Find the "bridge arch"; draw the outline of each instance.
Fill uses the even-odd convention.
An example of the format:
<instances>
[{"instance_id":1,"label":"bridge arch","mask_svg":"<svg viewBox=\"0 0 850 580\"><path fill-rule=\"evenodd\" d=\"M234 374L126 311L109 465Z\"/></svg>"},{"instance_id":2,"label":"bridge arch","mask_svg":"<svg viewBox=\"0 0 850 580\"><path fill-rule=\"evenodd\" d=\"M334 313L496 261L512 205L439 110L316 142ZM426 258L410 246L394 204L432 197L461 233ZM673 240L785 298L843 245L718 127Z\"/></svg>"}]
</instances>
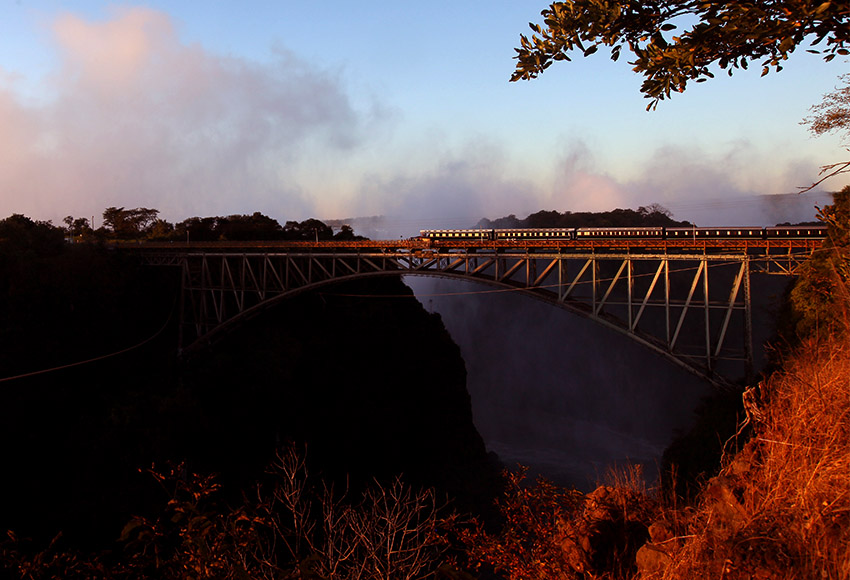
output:
<instances>
[{"instance_id":1,"label":"bridge arch","mask_svg":"<svg viewBox=\"0 0 850 580\"><path fill-rule=\"evenodd\" d=\"M752 372L750 272L754 270L790 275L815 247L810 243L751 247L707 246L704 241L699 247L655 242L647 246L634 242L625 247L623 243L557 246L513 243L505 248L479 241L434 248L407 242L336 246L332 242L271 249L259 246L249 251L213 247L197 249L168 246L168 252L146 246L144 254L148 263L182 267L181 349L189 351L216 338L219 334L286 298L344 281L379 276L427 276L472 281L518 293L551 304L627 336L680 367L717 385L727 386ZM737 376L719 372L730 360L740 365ZM684 337L700 336L699 345L685 344Z\"/></svg>"},{"instance_id":2,"label":"bridge arch","mask_svg":"<svg viewBox=\"0 0 850 580\"><path fill-rule=\"evenodd\" d=\"M181 320L181 327L180 349L181 353L190 353L196 350L201 349L215 342L225 334L230 332L237 328L247 321L262 314L265 310L272 308L282 302L293 298L301 294L313 292L347 282L366 278L397 277L403 275L396 272L371 272L366 273L342 276L330 279L316 281L281 292L254 304L232 315L222 319L221 323L200 323L195 320ZM188 333L193 339L184 340L184 331L187 324L193 327ZM186 300L186 292L184 287L182 299ZM205 306L192 303L192 307Z\"/></svg>"}]
</instances>

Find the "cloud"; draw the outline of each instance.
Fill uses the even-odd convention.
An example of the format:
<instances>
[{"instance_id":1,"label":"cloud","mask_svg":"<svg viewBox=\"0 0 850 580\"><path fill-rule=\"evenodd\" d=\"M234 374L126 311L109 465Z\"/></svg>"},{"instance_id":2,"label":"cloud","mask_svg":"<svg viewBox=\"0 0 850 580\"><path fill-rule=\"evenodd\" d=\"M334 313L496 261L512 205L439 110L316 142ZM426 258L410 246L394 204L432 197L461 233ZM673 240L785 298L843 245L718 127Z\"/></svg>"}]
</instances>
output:
<instances>
[{"instance_id":1,"label":"cloud","mask_svg":"<svg viewBox=\"0 0 850 580\"><path fill-rule=\"evenodd\" d=\"M512 142L497 141L488 135L457 135L459 129L407 119L390 103L351 94L343 72L324 70L283 48L274 49L263 63L214 53L200 45L183 43L169 15L147 8L115 8L102 20L88 20L67 12L55 18L47 29L57 54L56 67L35 91L27 84L27 94L38 93L36 99L27 99L21 88L27 81L0 70L0 218L16 213L57 221L66 215L97 216L108 206L155 207L171 222L197 215L263 212L279 220L383 214L396 223L386 235L412 235L421 227L471 227L482 217L496 218L513 213L522 217L537 210L594 211L659 203L669 206L679 218L703 223L742 220L756 224L783 221L775 199L769 211L738 212L742 199L753 200L757 194L786 192L789 183L804 185L818 172L812 161L776 162L789 156L762 152L746 141L730 142L724 151L705 153L689 143L659 146L647 135L645 151L636 151L625 165L643 168L637 171L610 165L579 136L570 136L567 147L552 146L551 158L524 159L521 134Z\"/></svg>"},{"instance_id":2,"label":"cloud","mask_svg":"<svg viewBox=\"0 0 850 580\"><path fill-rule=\"evenodd\" d=\"M600 167L600 158L580 139L572 140L560 154L554 153L551 172L545 175L524 174L506 147L480 136L455 149L445 144L422 145L431 153L441 151L441 157L429 163L421 160L414 164L419 171L390 164L385 176L371 175L363 178L354 189L357 193L335 207L343 209L343 214L324 213L326 217L384 215L380 223L362 223L358 232L371 237L394 238L415 235L420 228L472 228L483 217L493 219L511 214L523 217L539 210L573 211L605 211L617 208L633 208L659 203L670 209L676 218L704 225L763 225L810 220L815 216L814 206L830 202L825 193L779 195L782 186L817 170L814 163L801 161L782 173L761 170L762 165L771 166L751 144L744 142L730 143L727 149L711 154L694 147L669 145L647 150L639 161L641 170L630 176L617 175L615 167ZM753 171L760 178L753 182Z\"/></svg>"},{"instance_id":3,"label":"cloud","mask_svg":"<svg viewBox=\"0 0 850 580\"><path fill-rule=\"evenodd\" d=\"M362 178L356 187L356 195L348 199L346 206L349 215L384 215L385 235L391 238L414 235L421 228L472 228L481 218L508 213L530 213L537 210L543 194L539 186L531 179L512 169L511 157L503 146L479 134L456 148L444 143L426 143L416 146L416 150L427 150L429 155L404 165L394 165L382 174L373 173Z\"/></svg>"},{"instance_id":4,"label":"cloud","mask_svg":"<svg viewBox=\"0 0 850 580\"><path fill-rule=\"evenodd\" d=\"M569 144L563 156L556 166L553 190L550 196L550 206L544 209L556 209L562 211L605 211L628 204L627 199L628 195L623 185L606 172L598 168L595 156L583 140L576 139Z\"/></svg>"},{"instance_id":5,"label":"cloud","mask_svg":"<svg viewBox=\"0 0 850 580\"><path fill-rule=\"evenodd\" d=\"M638 158L640 170L631 176L617 175L617 168L603 169L598 166L598 157L580 140L574 140L567 148L556 166L554 183L547 208L562 211L604 211L616 208L635 208L657 202L672 210L676 218L691 221L703 225L770 225L784 221L800 221L813 219L816 203L829 203L828 195L823 192L813 192L806 196L782 195L795 188L787 184L805 185L818 170L814 160L800 159L781 165L747 141L741 140L728 143L727 147L710 153L688 144L662 145L646 150L643 159Z\"/></svg>"},{"instance_id":6,"label":"cloud","mask_svg":"<svg viewBox=\"0 0 850 580\"><path fill-rule=\"evenodd\" d=\"M711 154L696 148L667 146L656 149L647 159L644 173L625 184L633 208L640 199L639 205L658 202L672 210L675 216L702 225L772 225L786 221L795 222L815 219L814 205L828 199L828 195L821 191L802 196L787 193L794 189L793 184L806 185L806 177L817 174L817 167L813 160L799 160L781 165L748 142L740 140L729 144L727 149Z\"/></svg>"},{"instance_id":7,"label":"cloud","mask_svg":"<svg viewBox=\"0 0 850 580\"><path fill-rule=\"evenodd\" d=\"M14 83L0 74L0 148L5 162L0 166L0 214L23 213L37 217L98 214L105 206L156 206L170 219L261 210L283 216L310 213L314 205L293 175L300 160L320 150L328 154L344 154L362 141L375 117L357 112L339 77L318 69L289 52L277 50L270 62L261 64L208 52L202 46L182 44L168 15L144 8L124 8L113 10L107 20L91 22L69 13L55 19L50 29L61 63L48 80L49 98L40 104L27 103L14 91Z\"/></svg>"}]
</instances>

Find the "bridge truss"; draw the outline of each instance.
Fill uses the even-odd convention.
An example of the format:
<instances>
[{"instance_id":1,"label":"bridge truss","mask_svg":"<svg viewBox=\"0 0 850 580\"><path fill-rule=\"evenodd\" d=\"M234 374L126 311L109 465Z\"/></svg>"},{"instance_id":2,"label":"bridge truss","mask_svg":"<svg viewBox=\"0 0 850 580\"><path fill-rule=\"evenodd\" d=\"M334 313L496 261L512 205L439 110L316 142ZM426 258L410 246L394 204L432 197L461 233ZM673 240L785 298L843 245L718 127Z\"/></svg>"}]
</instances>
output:
<instances>
[{"instance_id":1,"label":"bridge truss","mask_svg":"<svg viewBox=\"0 0 850 580\"><path fill-rule=\"evenodd\" d=\"M209 343L230 326L287 297L336 282L370 276L423 275L471 280L512 290L548 302L632 338L677 365L721 386L753 374L751 273L794 275L798 267L820 244L818 240L674 241L600 241L588 242L443 242L436 246L425 242L253 243L249 246L149 244L139 245L148 264L180 266L182 272L181 349L190 350Z\"/></svg>"}]
</instances>

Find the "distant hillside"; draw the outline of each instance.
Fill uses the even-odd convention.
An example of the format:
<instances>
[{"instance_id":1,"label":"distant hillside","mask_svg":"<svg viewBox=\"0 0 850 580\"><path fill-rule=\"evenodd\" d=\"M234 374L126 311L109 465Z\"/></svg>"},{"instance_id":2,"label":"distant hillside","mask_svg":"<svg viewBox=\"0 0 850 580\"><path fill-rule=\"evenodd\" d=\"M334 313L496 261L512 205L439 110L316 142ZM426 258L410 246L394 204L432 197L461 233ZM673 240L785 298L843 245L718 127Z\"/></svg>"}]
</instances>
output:
<instances>
[{"instance_id":1,"label":"distant hillside","mask_svg":"<svg viewBox=\"0 0 850 580\"><path fill-rule=\"evenodd\" d=\"M566 228L575 227L628 227L632 226L653 227L684 227L691 226L691 222L674 220L670 211L659 205L653 204L647 207L640 206L637 210L629 209L616 209L605 212L560 212L542 210L530 215L524 219L517 218L514 214L494 220L484 218L477 223L475 228L547 228L562 227Z\"/></svg>"}]
</instances>

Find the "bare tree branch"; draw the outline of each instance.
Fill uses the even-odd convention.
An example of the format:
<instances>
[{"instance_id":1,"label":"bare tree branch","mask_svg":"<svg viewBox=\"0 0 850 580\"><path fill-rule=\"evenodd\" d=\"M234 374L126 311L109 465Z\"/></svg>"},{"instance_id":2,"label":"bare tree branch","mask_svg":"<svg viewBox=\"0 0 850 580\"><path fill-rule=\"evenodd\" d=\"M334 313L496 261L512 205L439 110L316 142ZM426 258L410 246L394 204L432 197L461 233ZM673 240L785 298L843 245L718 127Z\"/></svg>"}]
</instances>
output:
<instances>
[{"instance_id":1,"label":"bare tree branch","mask_svg":"<svg viewBox=\"0 0 850 580\"><path fill-rule=\"evenodd\" d=\"M828 179L844 173L850 173L850 161L846 161L822 166L819 174L821 177L816 181L810 185L805 187L799 187L800 191L797 193L805 193L813 189Z\"/></svg>"}]
</instances>

